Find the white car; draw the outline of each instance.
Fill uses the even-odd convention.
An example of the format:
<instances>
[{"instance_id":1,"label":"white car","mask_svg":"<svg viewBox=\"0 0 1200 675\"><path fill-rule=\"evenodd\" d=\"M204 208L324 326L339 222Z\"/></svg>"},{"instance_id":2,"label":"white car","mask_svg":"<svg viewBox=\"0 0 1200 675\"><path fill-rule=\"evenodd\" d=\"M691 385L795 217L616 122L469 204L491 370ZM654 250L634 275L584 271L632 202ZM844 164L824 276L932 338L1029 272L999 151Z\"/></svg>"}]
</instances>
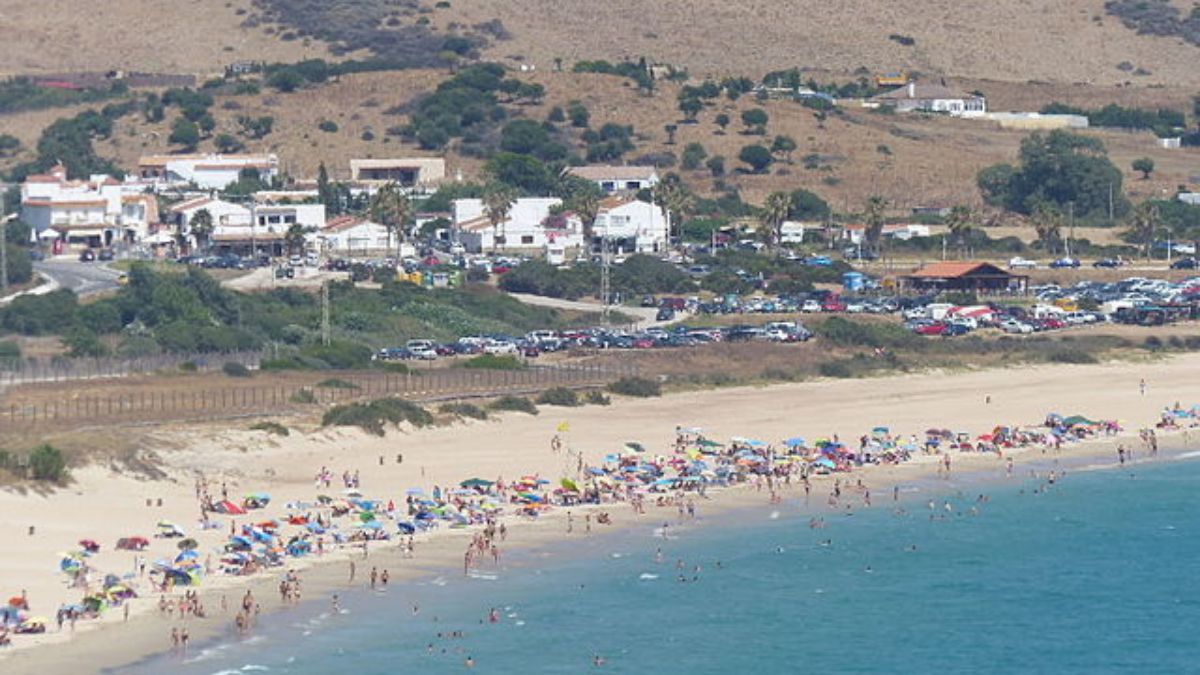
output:
<instances>
[{"instance_id":1,"label":"white car","mask_svg":"<svg viewBox=\"0 0 1200 675\"><path fill-rule=\"evenodd\" d=\"M1018 256L1011 258L1008 264L1010 269L1033 269L1038 266L1037 262L1032 260L1026 259Z\"/></svg>"},{"instance_id":2,"label":"white car","mask_svg":"<svg viewBox=\"0 0 1200 675\"><path fill-rule=\"evenodd\" d=\"M514 343L506 341L492 341L484 346L484 353L492 355L516 355L518 351L517 347Z\"/></svg>"},{"instance_id":3,"label":"white car","mask_svg":"<svg viewBox=\"0 0 1200 675\"><path fill-rule=\"evenodd\" d=\"M804 301L801 307L801 311L804 313L820 313L822 309L821 305L818 301L811 299Z\"/></svg>"},{"instance_id":4,"label":"white car","mask_svg":"<svg viewBox=\"0 0 1200 675\"><path fill-rule=\"evenodd\" d=\"M1001 330L1007 333L1022 334L1029 334L1034 332L1032 326L1026 323L1011 319L1003 322L1000 325Z\"/></svg>"},{"instance_id":5,"label":"white car","mask_svg":"<svg viewBox=\"0 0 1200 675\"><path fill-rule=\"evenodd\" d=\"M413 358L423 360L436 360L438 357L435 345L432 341L426 340L411 340L407 342L405 347Z\"/></svg>"}]
</instances>

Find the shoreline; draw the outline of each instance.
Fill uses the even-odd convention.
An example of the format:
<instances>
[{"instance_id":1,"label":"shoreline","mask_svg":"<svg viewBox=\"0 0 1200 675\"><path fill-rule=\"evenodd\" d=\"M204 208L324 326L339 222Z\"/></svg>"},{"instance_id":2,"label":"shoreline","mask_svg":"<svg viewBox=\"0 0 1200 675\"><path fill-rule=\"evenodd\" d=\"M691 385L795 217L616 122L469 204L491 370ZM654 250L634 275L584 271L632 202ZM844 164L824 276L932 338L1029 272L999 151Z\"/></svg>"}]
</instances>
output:
<instances>
[{"instance_id":1,"label":"shoreline","mask_svg":"<svg viewBox=\"0 0 1200 675\"><path fill-rule=\"evenodd\" d=\"M443 528L417 542L415 559L402 559L396 541L377 545L365 562L353 551L340 551L320 559L309 557L252 577L212 577L199 589L210 610L209 619L180 622L188 627L197 646L229 633L233 607L244 588L251 588L267 614L282 609L275 586L286 569L301 570L306 601L350 588L363 588L367 569L372 565L387 566L397 587L435 574L457 573L461 568L461 549L475 529L458 531ZM127 625L119 631L111 617L93 622L66 641L47 639L41 644L27 644L0 655L0 663L18 672L55 671L84 662L99 670L127 665L166 651L169 621L156 614L155 597L149 595L138 600ZM877 509L890 502L884 493L893 486L911 481L934 481L935 456L920 456L897 466L874 466L815 479L813 511L830 513L823 504L824 492L834 479L852 480L862 477L879 496ZM504 518L511 534L506 546L527 552L571 540L563 525L567 509L560 507L532 522L510 516ZM1115 463L1115 444L1128 443L1140 420L1128 420L1132 428L1119 435L1068 445L1059 453L1039 453L1034 446L1013 453L1019 468L1042 461L1106 458ZM746 507L762 507L768 498L745 485L712 492L714 498L701 504L705 512L727 512ZM660 512L650 506L645 517L632 517L627 503L609 503L604 505L572 508L580 513L606 509L614 512L614 525L602 533L626 531L655 522ZM955 475L997 470L1002 479L1003 463L994 454L954 453ZM658 400L658 407L687 404L687 399L728 397L723 394L692 394ZM451 431L478 439L485 424L460 425ZM346 438L317 432L305 441L335 445ZM1163 433L1163 462L1182 434ZM347 561L354 556L360 570L354 586L347 583ZM222 592L230 596L230 613L222 615L214 598ZM783 387L801 391L819 388L827 382ZM633 409L648 407L644 402L624 401L621 407ZM933 377L922 375L886 379L912 382ZM509 417L500 424L532 424L530 420ZM439 436L439 430L412 433L416 437ZM967 378L962 375L939 376L944 382ZM675 518L673 506L666 509L667 521ZM658 426L673 427L668 419L659 419ZM1042 368L1057 374L1067 367ZM107 638L120 635L119 647ZM1002 377L1011 371L992 371ZM1081 403L1080 412L1090 412ZM793 483L792 494L800 487ZM748 388L760 393L764 388Z\"/></svg>"}]
</instances>

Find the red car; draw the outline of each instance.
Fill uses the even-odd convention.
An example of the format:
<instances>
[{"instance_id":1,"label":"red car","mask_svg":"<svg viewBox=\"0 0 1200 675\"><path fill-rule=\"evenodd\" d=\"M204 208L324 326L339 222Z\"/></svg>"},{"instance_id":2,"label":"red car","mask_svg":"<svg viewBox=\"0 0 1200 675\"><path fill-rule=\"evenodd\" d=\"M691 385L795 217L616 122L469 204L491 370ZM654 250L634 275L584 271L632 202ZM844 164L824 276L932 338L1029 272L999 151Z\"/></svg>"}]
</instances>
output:
<instances>
[{"instance_id":1,"label":"red car","mask_svg":"<svg viewBox=\"0 0 1200 675\"><path fill-rule=\"evenodd\" d=\"M1045 330L1053 330L1065 328L1068 325L1063 321L1054 317L1049 317L1041 320L1041 327Z\"/></svg>"},{"instance_id":2,"label":"red car","mask_svg":"<svg viewBox=\"0 0 1200 675\"><path fill-rule=\"evenodd\" d=\"M823 312L846 312L846 305L838 298L834 296L830 296L823 302L821 307Z\"/></svg>"},{"instance_id":3,"label":"red car","mask_svg":"<svg viewBox=\"0 0 1200 675\"><path fill-rule=\"evenodd\" d=\"M940 336L946 331L946 324L940 322L928 324L918 327L915 331L918 335L935 336Z\"/></svg>"}]
</instances>

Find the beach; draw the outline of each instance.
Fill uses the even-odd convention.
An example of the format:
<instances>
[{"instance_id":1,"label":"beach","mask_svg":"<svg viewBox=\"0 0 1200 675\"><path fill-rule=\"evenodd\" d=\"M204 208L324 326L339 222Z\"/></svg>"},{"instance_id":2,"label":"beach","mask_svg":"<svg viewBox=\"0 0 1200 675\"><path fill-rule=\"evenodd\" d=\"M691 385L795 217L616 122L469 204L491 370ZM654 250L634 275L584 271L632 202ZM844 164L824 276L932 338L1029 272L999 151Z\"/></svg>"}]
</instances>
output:
<instances>
[{"instance_id":1,"label":"beach","mask_svg":"<svg viewBox=\"0 0 1200 675\"><path fill-rule=\"evenodd\" d=\"M157 453L166 479L137 478L103 466L77 469L70 487L47 494L0 493L0 528L8 545L0 560L1 591L11 596L26 591L35 614L53 616L56 606L79 599L56 569L60 555L87 537L103 545L91 564L101 571L132 572L135 554L111 548L118 537L149 536L160 519L174 521L199 541L201 552L217 547L228 533L228 517L218 517L219 530L194 531L199 516L194 481L201 471L213 490L223 484L231 499L252 492L270 492L276 517L286 502L314 499L313 477L323 468L359 473L364 494L399 500L412 487L453 486L470 477L511 480L530 473L556 480L570 471L568 456L593 464L631 440L644 444L650 453L669 453L678 427L702 427L708 437L722 439L743 435L773 441L795 436L856 438L879 425L905 436L938 426L977 435L1001 425L1036 426L1049 412L1118 420L1126 429L1126 436L1063 446L1063 457L1094 457L1096 462L1116 462L1115 442L1137 448L1136 430L1153 425L1163 408L1178 403L1189 407L1200 398L1200 382L1194 378L1200 355L1185 355L1156 361L1080 366L1048 366L972 372L930 373L862 380L830 380L757 388L734 388L673 394L650 400L615 399L610 407L542 408L538 417L511 413L495 420L416 430L391 431L382 438L351 431L294 428L287 438L236 428L191 427L156 432L164 448ZM363 560L360 548L328 553L319 565L315 555L252 578L209 576L199 588L211 618L187 620L194 639L229 630L233 613L216 610L222 593L236 606L248 581L266 613L278 605L276 586L284 569L301 569L306 599L320 598L339 588L349 588L348 560L356 557L358 576L352 587L362 587L369 566L388 568L394 582L461 568L462 552L473 531L445 529L417 537L416 555L410 560L381 543ZM17 647L0 653L0 662L10 672L59 672L82 662L95 669L121 665L169 647L168 632L175 623L158 615L156 595L147 593L133 603L128 625L117 611L68 631L17 637ZM898 466L874 467L815 480L814 497L824 498L834 478L862 480L880 497L893 486L934 477L938 458L922 456ZM566 534L564 509L556 509L535 520L510 520L506 547L536 547L581 534ZM766 505L766 495L746 488L718 492L702 509ZM955 454L956 472L1004 472L1004 462L994 454ZM615 527L645 526L663 517L651 506L645 516L635 516L627 505L609 504ZM154 540L145 557L151 560L175 553L175 540ZM1032 456L1044 462L1040 448L1015 452L1018 469ZM549 443L557 432L565 450L554 453Z\"/></svg>"}]
</instances>

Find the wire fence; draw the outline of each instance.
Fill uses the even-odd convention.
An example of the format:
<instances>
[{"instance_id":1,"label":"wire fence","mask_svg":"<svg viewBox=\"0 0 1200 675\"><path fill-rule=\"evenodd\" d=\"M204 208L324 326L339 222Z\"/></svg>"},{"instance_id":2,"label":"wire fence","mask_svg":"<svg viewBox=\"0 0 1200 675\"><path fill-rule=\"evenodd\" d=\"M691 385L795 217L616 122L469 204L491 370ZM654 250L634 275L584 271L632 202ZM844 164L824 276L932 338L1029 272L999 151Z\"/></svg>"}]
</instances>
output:
<instances>
[{"instance_id":1,"label":"wire fence","mask_svg":"<svg viewBox=\"0 0 1200 675\"><path fill-rule=\"evenodd\" d=\"M226 363L236 362L250 369L256 369L268 353L259 351L239 351L189 354L168 354L131 358L105 357L98 358L0 359L0 389L17 385L125 377L170 370L184 370L198 372L209 372L220 371Z\"/></svg>"},{"instance_id":2,"label":"wire fence","mask_svg":"<svg viewBox=\"0 0 1200 675\"><path fill-rule=\"evenodd\" d=\"M79 393L62 396L39 396L35 390L11 390L0 405L0 425L11 428L100 426L116 423L207 420L306 412L333 405L390 396L426 403L447 400L518 394L534 394L554 387L585 388L605 385L620 378L636 374L636 368L623 365L574 364L568 365L532 366L518 370L497 370L458 368L435 368L399 373L368 371L322 371L301 382L267 383L231 378L229 386L193 388L186 383L161 383L108 394Z\"/></svg>"}]
</instances>

